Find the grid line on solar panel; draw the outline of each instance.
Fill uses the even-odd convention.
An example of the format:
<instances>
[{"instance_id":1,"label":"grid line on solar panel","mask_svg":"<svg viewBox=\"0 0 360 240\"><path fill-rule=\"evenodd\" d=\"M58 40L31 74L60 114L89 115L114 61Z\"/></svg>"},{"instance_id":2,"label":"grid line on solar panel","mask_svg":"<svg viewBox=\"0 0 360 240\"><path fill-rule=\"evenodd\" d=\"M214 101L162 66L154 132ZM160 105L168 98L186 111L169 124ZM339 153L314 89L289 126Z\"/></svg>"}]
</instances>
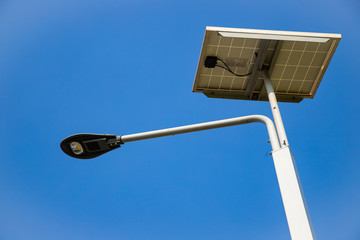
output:
<instances>
[{"instance_id":1,"label":"grid line on solar panel","mask_svg":"<svg viewBox=\"0 0 360 240\"><path fill-rule=\"evenodd\" d=\"M239 55L238 54L239 57L242 56L242 52L243 48L245 45L245 43L246 39L243 39L242 41L242 45ZM236 76L232 76L230 87L230 90L233 90L233 86L234 82ZM236 69L237 71L237 68Z\"/></svg>"},{"instance_id":2,"label":"grid line on solar panel","mask_svg":"<svg viewBox=\"0 0 360 240\"><path fill-rule=\"evenodd\" d=\"M236 46L232 46L233 49L242 49L240 48L245 49L249 49L251 50L255 47L251 47L247 46L249 47ZM206 45L206 47L217 47L217 45ZM223 47L231 47L229 46L220 46ZM272 50L274 49L270 49L268 50ZM288 49L287 51L289 51ZM310 50L309 52L311 52Z\"/></svg>"},{"instance_id":3,"label":"grid line on solar panel","mask_svg":"<svg viewBox=\"0 0 360 240\"><path fill-rule=\"evenodd\" d=\"M336 45L336 41L334 40L332 41L328 41L329 46L328 47L328 52L325 57L321 66L320 71L319 71L315 81L315 83L311 88L310 92L316 91L317 88L320 83L322 76L324 73L324 68L329 61L329 57L330 59L333 51L334 52L333 50ZM320 45L319 48L324 48L324 46Z\"/></svg>"},{"instance_id":4,"label":"grid line on solar panel","mask_svg":"<svg viewBox=\"0 0 360 240\"><path fill-rule=\"evenodd\" d=\"M329 52L327 51L313 51L299 50L293 50L285 49L281 49L282 52L290 52L288 53L293 52L299 52L314 53L321 53L326 54Z\"/></svg>"},{"instance_id":5,"label":"grid line on solar panel","mask_svg":"<svg viewBox=\"0 0 360 240\"><path fill-rule=\"evenodd\" d=\"M313 64L314 58L315 60L316 53L315 53L312 58L310 63L309 66L312 66ZM307 79L308 76L310 71L310 67L309 67L305 75L305 79ZM297 93L300 93L302 91L303 87L303 85L301 85ZM320 45L320 43L318 43L316 48L315 52L319 49ZM311 89L309 89L309 94L311 94ZM319 70L316 72L319 72L320 68ZM313 79L315 80L317 79ZM315 81L314 82L315 85Z\"/></svg>"},{"instance_id":6,"label":"grid line on solar panel","mask_svg":"<svg viewBox=\"0 0 360 240\"><path fill-rule=\"evenodd\" d=\"M287 90L286 92L289 93L291 88L293 85L294 79L297 72L299 68L299 65L304 55L304 51L303 51L302 51L300 56L299 59L296 57L296 61L294 62L297 62L295 70L293 71L293 75ZM307 46L308 42L305 42L305 43L303 50L305 50L306 46ZM295 52L295 51L291 53L291 55L297 52ZM296 43L295 43L294 47L298 44ZM297 82L296 85L299 85Z\"/></svg>"},{"instance_id":7,"label":"grid line on solar panel","mask_svg":"<svg viewBox=\"0 0 360 240\"><path fill-rule=\"evenodd\" d=\"M216 52L215 51L215 56L217 56L220 42L220 38L218 38ZM208 86L207 86L209 89L211 81L211 76L209 77ZM211 75L213 73L214 69L213 67L211 70Z\"/></svg>"},{"instance_id":8,"label":"grid line on solar panel","mask_svg":"<svg viewBox=\"0 0 360 240\"><path fill-rule=\"evenodd\" d=\"M283 83L279 81L278 85L276 86L275 91L279 91L280 84L284 85L286 84L285 82ZM284 48L288 47L287 45L291 44L287 42L284 42L282 46L282 48ZM282 72L281 75L280 79L282 79L285 72L286 67L284 67ZM290 57L290 53L287 57L285 64L287 65ZM295 42L292 42L291 51L294 48ZM279 56L278 60L279 59L280 59L281 50Z\"/></svg>"},{"instance_id":9,"label":"grid line on solar panel","mask_svg":"<svg viewBox=\"0 0 360 240\"><path fill-rule=\"evenodd\" d=\"M313 68L317 68L321 67L321 65L315 66L303 65L299 65L293 64L295 65L290 64L286 65L287 64L274 64L278 67L298 67L296 66L302 67Z\"/></svg>"},{"instance_id":10,"label":"grid line on solar panel","mask_svg":"<svg viewBox=\"0 0 360 240\"><path fill-rule=\"evenodd\" d=\"M275 81L283 81L281 80L287 81L291 81L292 80L297 81L312 82L312 83L315 81L311 80L305 80L307 79L301 80L295 79L285 78L279 79L281 78L273 78L270 80Z\"/></svg>"},{"instance_id":11,"label":"grid line on solar panel","mask_svg":"<svg viewBox=\"0 0 360 240\"><path fill-rule=\"evenodd\" d=\"M224 74L225 72L223 69L221 80L220 78L220 82L218 88L219 89L221 89L222 83L224 78ZM227 58L229 57L230 52L233 40L233 38L231 38L231 40L230 45L228 49Z\"/></svg>"}]
</instances>

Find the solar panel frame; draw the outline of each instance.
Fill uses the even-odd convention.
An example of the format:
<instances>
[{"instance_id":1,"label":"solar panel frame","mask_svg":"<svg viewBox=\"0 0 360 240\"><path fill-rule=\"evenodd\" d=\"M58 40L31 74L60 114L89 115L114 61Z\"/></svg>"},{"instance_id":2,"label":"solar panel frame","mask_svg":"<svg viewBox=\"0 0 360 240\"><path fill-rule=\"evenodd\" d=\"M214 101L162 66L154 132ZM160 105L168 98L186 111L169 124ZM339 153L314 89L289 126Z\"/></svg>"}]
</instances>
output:
<instances>
[{"instance_id":1,"label":"solar panel frame","mask_svg":"<svg viewBox=\"0 0 360 240\"><path fill-rule=\"evenodd\" d=\"M261 68L267 69L279 101L288 102L299 102L304 98L313 98L341 38L341 34L312 33L280 31L245 29L210 27L206 27L205 34L193 87L193 92L201 92L209 97L224 98L267 101L267 95L264 90L262 74L256 77L253 83L248 83L251 76L243 77L237 77L220 68L213 68L209 69L204 67L204 62L207 56L217 56L225 59L228 63L231 62L231 69L238 74L245 74L250 72L257 59L256 55L261 51L260 46L265 40L269 42L268 47L265 51L265 55L263 64ZM275 74L282 69L282 75L278 78ZM233 37L225 37L220 34L229 33ZM307 80L306 75L312 76L314 79ZM305 74L304 79L300 81L299 77ZM298 40L297 41L285 40L289 38ZM299 65L303 62L309 63L306 65ZM247 38L241 38L245 34ZM282 63L286 58L286 64ZM257 39L258 35L263 38ZM310 42L311 38L315 40Z\"/></svg>"}]
</instances>

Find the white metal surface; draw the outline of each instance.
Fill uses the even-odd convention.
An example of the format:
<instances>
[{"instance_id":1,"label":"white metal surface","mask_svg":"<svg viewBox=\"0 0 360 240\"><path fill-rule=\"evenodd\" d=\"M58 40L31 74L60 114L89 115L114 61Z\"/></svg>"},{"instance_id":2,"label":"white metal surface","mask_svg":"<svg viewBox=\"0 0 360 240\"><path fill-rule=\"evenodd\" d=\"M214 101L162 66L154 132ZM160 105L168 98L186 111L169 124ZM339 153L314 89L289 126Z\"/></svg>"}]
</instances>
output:
<instances>
[{"instance_id":1,"label":"white metal surface","mask_svg":"<svg viewBox=\"0 0 360 240\"><path fill-rule=\"evenodd\" d=\"M268 96L269 101L273 115L274 120L277 131L279 138L281 146L281 147L289 145L287 137L283 123L279 108L274 90L270 79L269 79L267 71L263 71L264 82Z\"/></svg>"},{"instance_id":2,"label":"white metal surface","mask_svg":"<svg viewBox=\"0 0 360 240\"><path fill-rule=\"evenodd\" d=\"M281 194L284 207L289 228L292 240L309 240L316 239L315 236L306 203L301 184L298 174L294 158L291 152L289 147L286 147L272 153L273 158Z\"/></svg>"},{"instance_id":3,"label":"white metal surface","mask_svg":"<svg viewBox=\"0 0 360 240\"><path fill-rule=\"evenodd\" d=\"M222 32L243 33L254 34L275 35L294 36L305 37L309 37L328 38L341 38L341 34L325 33L318 33L306 32L288 31L268 30L254 29L236 28L216 27L210 26L206 26L206 30L211 31L218 32Z\"/></svg>"},{"instance_id":4,"label":"white metal surface","mask_svg":"<svg viewBox=\"0 0 360 240\"><path fill-rule=\"evenodd\" d=\"M259 39L275 40L290 41L299 41L308 42L310 41L315 42L319 42L323 43L328 41L331 39L327 37L312 37L296 36L292 36L280 34L269 34L249 33L244 33L224 32L219 32L220 35L226 37L240 38Z\"/></svg>"},{"instance_id":5,"label":"white metal surface","mask_svg":"<svg viewBox=\"0 0 360 240\"><path fill-rule=\"evenodd\" d=\"M250 115L246 116L228 119L208 122L184 126L165 129L146 132L127 135L119 136L117 137L120 142L123 143L141 140L154 138L173 135L192 132L212 129L224 127L244 124L258 122L263 123L266 125L268 132L270 141L273 151L280 149L279 143L275 128L273 123L268 117L261 115Z\"/></svg>"}]
</instances>

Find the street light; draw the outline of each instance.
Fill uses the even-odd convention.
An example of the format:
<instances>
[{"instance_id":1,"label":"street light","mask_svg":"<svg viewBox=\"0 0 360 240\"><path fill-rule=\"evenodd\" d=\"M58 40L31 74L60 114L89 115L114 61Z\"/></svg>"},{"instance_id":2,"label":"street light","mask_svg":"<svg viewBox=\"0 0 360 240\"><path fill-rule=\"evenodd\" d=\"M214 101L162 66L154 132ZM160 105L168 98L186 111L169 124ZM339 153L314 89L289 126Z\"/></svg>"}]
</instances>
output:
<instances>
[{"instance_id":1,"label":"street light","mask_svg":"<svg viewBox=\"0 0 360 240\"><path fill-rule=\"evenodd\" d=\"M97 157L105 153L120 147L120 142L115 135L101 134L78 134L67 137L63 140L60 145L61 149L68 155L75 158L82 159L89 159Z\"/></svg>"},{"instance_id":2,"label":"street light","mask_svg":"<svg viewBox=\"0 0 360 240\"><path fill-rule=\"evenodd\" d=\"M141 140L172 135L250 123L259 122L266 124L272 148L272 155L288 224L291 238L295 240L314 240L315 236L296 166L294 157L291 151L279 109L278 102L300 102L305 98L313 98L341 38L341 34L310 33L210 27L206 29L198 66L193 87L193 92L201 92L208 97L262 101L269 101L273 115L275 124L266 116L258 115L253 115L216 121L121 136L92 134L79 134L71 136L63 140L60 145L62 150L71 157L82 159L94 158L119 147L123 143Z\"/></svg>"},{"instance_id":3,"label":"street light","mask_svg":"<svg viewBox=\"0 0 360 240\"><path fill-rule=\"evenodd\" d=\"M240 117L208 122L183 126L146 132L119 136L103 134L105 135L97 134L78 134L67 137L60 144L61 149L68 155L75 158L84 159L89 159L97 157L105 153L120 147L120 144L136 141L154 138L174 135L212 129L238 125L257 122L263 123L266 125L269 135L270 141L273 151L279 150L280 146L274 125L272 121L268 117L260 115L249 115L251 116Z\"/></svg>"}]
</instances>

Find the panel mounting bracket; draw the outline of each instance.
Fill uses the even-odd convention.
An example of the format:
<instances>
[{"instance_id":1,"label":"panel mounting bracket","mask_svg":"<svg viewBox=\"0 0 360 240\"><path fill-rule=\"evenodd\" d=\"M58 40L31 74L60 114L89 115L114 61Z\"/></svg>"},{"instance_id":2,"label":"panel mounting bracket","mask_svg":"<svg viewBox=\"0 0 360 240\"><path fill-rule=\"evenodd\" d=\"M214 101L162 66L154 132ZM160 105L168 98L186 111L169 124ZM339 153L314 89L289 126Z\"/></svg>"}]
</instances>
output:
<instances>
[{"instance_id":1,"label":"panel mounting bracket","mask_svg":"<svg viewBox=\"0 0 360 240\"><path fill-rule=\"evenodd\" d=\"M249 78L247 82L246 89L246 95L249 96L250 101L251 100L253 96L255 87L257 82L264 63L266 55L266 53L270 43L270 40L261 40L259 46L260 49L257 55L252 71L252 73Z\"/></svg>"}]
</instances>

